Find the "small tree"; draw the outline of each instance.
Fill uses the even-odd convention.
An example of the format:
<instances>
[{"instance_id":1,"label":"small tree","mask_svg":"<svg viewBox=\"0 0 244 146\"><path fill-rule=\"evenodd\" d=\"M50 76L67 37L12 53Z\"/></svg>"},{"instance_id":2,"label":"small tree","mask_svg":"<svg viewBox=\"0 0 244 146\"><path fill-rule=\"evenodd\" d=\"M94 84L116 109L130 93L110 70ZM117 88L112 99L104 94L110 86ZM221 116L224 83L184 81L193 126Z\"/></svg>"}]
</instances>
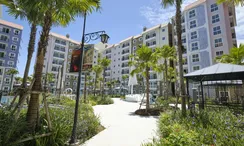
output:
<instances>
[{"instance_id":1,"label":"small tree","mask_svg":"<svg viewBox=\"0 0 244 146\"><path fill-rule=\"evenodd\" d=\"M94 97L96 93L96 86L98 82L99 75L102 73L102 69L101 65L95 65L92 67L92 71L95 72L95 77L94 81L95 79L94 84Z\"/></svg>"},{"instance_id":2,"label":"small tree","mask_svg":"<svg viewBox=\"0 0 244 146\"><path fill-rule=\"evenodd\" d=\"M103 83L102 94L102 98L104 94L104 88L105 78L105 74L106 68L110 65L111 61L111 60L107 58L102 58L104 59L99 59L98 62L102 68L103 70Z\"/></svg>"},{"instance_id":3,"label":"small tree","mask_svg":"<svg viewBox=\"0 0 244 146\"><path fill-rule=\"evenodd\" d=\"M129 77L128 75L124 75L122 76L123 86L121 86L123 91L123 95L125 96L125 91L124 91L126 79L127 81ZM121 83L121 85L122 85L122 84Z\"/></svg>"},{"instance_id":4,"label":"small tree","mask_svg":"<svg viewBox=\"0 0 244 146\"><path fill-rule=\"evenodd\" d=\"M9 92L13 91L12 90L12 88L14 77L15 75L19 74L18 70L14 69L9 69L6 73L9 75L11 75L11 82Z\"/></svg>"},{"instance_id":5,"label":"small tree","mask_svg":"<svg viewBox=\"0 0 244 146\"><path fill-rule=\"evenodd\" d=\"M149 84L150 72L149 74L150 68L155 69L153 68L157 68L158 59L156 53L152 51L152 49L144 45L142 47L137 50L134 56L132 56L132 61L129 62L130 67L131 66L135 66L135 69L131 71L131 75L133 76L136 74L142 73L142 74L146 79L146 112L148 111L150 107L149 102L149 97L150 89L149 91L150 82Z\"/></svg>"}]
</instances>

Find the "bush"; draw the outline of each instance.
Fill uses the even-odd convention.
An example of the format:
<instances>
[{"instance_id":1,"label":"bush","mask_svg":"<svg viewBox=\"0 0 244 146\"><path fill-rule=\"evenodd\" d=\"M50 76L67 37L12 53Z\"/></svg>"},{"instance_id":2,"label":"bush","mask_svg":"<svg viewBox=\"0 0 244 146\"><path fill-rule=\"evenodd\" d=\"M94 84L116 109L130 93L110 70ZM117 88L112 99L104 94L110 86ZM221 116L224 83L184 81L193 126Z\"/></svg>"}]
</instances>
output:
<instances>
[{"instance_id":1,"label":"bush","mask_svg":"<svg viewBox=\"0 0 244 146\"><path fill-rule=\"evenodd\" d=\"M181 117L181 112L175 112L177 113L170 112L162 114L160 117L158 124L160 139L155 141L152 143L146 144L146 146L150 146L173 145L216 145L223 146L230 145L241 146L244 142L244 115L234 115L230 110L216 111L205 110L199 113L195 113L194 115L188 114L186 118Z\"/></svg>"},{"instance_id":2,"label":"bush","mask_svg":"<svg viewBox=\"0 0 244 146\"><path fill-rule=\"evenodd\" d=\"M11 144L13 145L17 145L15 144L13 143L27 136L29 135L27 134L26 133L27 125L25 121L25 117L22 113L17 121L15 121L14 116L11 116L10 112L9 112L4 109L0 109L0 146L6 146ZM19 146L19 143L18 145Z\"/></svg>"},{"instance_id":3,"label":"bush","mask_svg":"<svg viewBox=\"0 0 244 146\"><path fill-rule=\"evenodd\" d=\"M70 99L70 98L65 96L61 96L60 98L60 102L59 99L56 97L49 97L47 98L47 102L50 104L56 104L68 106L75 106L75 100Z\"/></svg>"},{"instance_id":4,"label":"bush","mask_svg":"<svg viewBox=\"0 0 244 146\"><path fill-rule=\"evenodd\" d=\"M88 99L89 102L92 106L97 105L105 105L112 104L115 102L108 96L104 96L103 98L100 96L89 96Z\"/></svg>"},{"instance_id":5,"label":"bush","mask_svg":"<svg viewBox=\"0 0 244 146\"><path fill-rule=\"evenodd\" d=\"M74 113L74 106L65 106L61 107L55 108L50 108L49 111L51 119L52 129L52 135L50 136L39 138L19 144L15 144L18 146L20 145L33 146L63 146L69 139L71 135L73 123ZM16 122L13 117L9 116L11 114L6 111L0 110L0 146L10 145L12 142L13 144L17 141L30 136L32 135L28 133L26 123L25 112ZM93 109L90 105L86 104L80 104L77 127L77 136L78 140L82 143L95 135L99 132L104 129L100 124L99 118L94 114ZM44 109L41 109L40 126L35 134L36 135L44 134L45 133L49 133L47 121L45 116ZM70 103L70 101L67 102Z\"/></svg>"}]
</instances>

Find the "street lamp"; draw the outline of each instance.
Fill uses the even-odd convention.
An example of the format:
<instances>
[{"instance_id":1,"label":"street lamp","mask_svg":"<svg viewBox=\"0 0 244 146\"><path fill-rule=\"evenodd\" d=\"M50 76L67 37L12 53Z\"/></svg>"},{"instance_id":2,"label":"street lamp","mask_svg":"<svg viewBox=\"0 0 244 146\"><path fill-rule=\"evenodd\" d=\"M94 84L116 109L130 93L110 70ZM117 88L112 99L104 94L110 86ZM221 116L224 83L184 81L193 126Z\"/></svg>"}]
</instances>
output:
<instances>
[{"instance_id":1,"label":"street lamp","mask_svg":"<svg viewBox=\"0 0 244 146\"><path fill-rule=\"evenodd\" d=\"M84 20L83 29L82 38L81 47L80 49L82 53L80 53L80 57L79 55L81 61L79 63L78 81L76 96L76 102L75 107L74 120L72 132L71 138L69 142L71 144L72 144L76 142L76 132L77 128L78 114L79 105L80 93L81 75L83 62L84 60L83 54L85 53L84 44L87 43L92 40L96 40L100 38L102 43L107 43L109 38L109 36L104 32L106 31L101 31L85 34L86 24L86 16L87 14L85 12L84 16Z\"/></svg>"}]
</instances>

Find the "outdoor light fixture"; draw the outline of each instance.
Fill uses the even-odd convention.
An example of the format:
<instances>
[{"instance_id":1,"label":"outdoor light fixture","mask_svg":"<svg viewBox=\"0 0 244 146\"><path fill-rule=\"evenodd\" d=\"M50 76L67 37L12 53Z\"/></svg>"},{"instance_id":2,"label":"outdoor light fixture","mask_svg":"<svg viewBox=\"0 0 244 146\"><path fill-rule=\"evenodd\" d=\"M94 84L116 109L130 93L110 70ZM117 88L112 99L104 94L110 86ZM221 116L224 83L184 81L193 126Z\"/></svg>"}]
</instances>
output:
<instances>
[{"instance_id":1,"label":"outdoor light fixture","mask_svg":"<svg viewBox=\"0 0 244 146\"><path fill-rule=\"evenodd\" d=\"M105 33L100 35L101 39L101 41L103 44L107 43L109 38L111 38Z\"/></svg>"},{"instance_id":2,"label":"outdoor light fixture","mask_svg":"<svg viewBox=\"0 0 244 146\"><path fill-rule=\"evenodd\" d=\"M108 42L109 36L104 32L106 31L101 31L85 34L86 24L86 12L84 15L84 23L83 27L82 38L81 47L79 51L79 55L77 56L78 60L79 60L77 65L78 77L78 81L76 93L76 101L75 108L74 121L73 125L72 134L69 143L72 144L76 143L76 132L77 128L78 114L79 103L80 93L81 75L83 63L84 61L84 56L83 56L85 52L84 44L89 42L91 40L96 40L100 38L102 43L104 44Z\"/></svg>"}]
</instances>

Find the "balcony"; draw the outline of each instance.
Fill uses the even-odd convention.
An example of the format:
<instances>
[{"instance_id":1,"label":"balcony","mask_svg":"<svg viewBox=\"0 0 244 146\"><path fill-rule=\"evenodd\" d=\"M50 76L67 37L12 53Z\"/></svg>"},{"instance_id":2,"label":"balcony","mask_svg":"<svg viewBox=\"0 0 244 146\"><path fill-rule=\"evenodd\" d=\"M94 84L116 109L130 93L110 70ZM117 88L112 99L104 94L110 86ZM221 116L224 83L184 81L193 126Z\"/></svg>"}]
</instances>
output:
<instances>
[{"instance_id":1,"label":"balcony","mask_svg":"<svg viewBox=\"0 0 244 146\"><path fill-rule=\"evenodd\" d=\"M122 55L125 54L129 53L131 51L129 50L123 50L122 53Z\"/></svg>"},{"instance_id":2,"label":"balcony","mask_svg":"<svg viewBox=\"0 0 244 146\"><path fill-rule=\"evenodd\" d=\"M152 33L154 34L146 35L145 40L148 40L156 37L156 33Z\"/></svg>"},{"instance_id":3,"label":"balcony","mask_svg":"<svg viewBox=\"0 0 244 146\"><path fill-rule=\"evenodd\" d=\"M121 73L122 75L127 74L129 74L129 70L125 71L123 70Z\"/></svg>"},{"instance_id":4,"label":"balcony","mask_svg":"<svg viewBox=\"0 0 244 146\"><path fill-rule=\"evenodd\" d=\"M127 63L123 63L122 66L122 68L127 67L129 67L129 64Z\"/></svg>"},{"instance_id":5,"label":"balcony","mask_svg":"<svg viewBox=\"0 0 244 146\"><path fill-rule=\"evenodd\" d=\"M154 75L150 75L149 79L151 80L156 79L157 79L157 75L155 73Z\"/></svg>"},{"instance_id":6,"label":"balcony","mask_svg":"<svg viewBox=\"0 0 244 146\"><path fill-rule=\"evenodd\" d=\"M107 54L111 53L111 50L106 50L105 54L106 53Z\"/></svg>"},{"instance_id":7,"label":"balcony","mask_svg":"<svg viewBox=\"0 0 244 146\"><path fill-rule=\"evenodd\" d=\"M66 41L56 39L55 42L55 43L63 45L66 45Z\"/></svg>"},{"instance_id":8,"label":"balcony","mask_svg":"<svg viewBox=\"0 0 244 146\"><path fill-rule=\"evenodd\" d=\"M236 39L236 33L232 33L232 39Z\"/></svg>"},{"instance_id":9,"label":"balcony","mask_svg":"<svg viewBox=\"0 0 244 146\"><path fill-rule=\"evenodd\" d=\"M154 42L146 43L146 46L151 47L157 46L156 45L156 41L152 41Z\"/></svg>"},{"instance_id":10,"label":"balcony","mask_svg":"<svg viewBox=\"0 0 244 146\"><path fill-rule=\"evenodd\" d=\"M129 60L129 56L125 56L127 57L122 57L122 61L126 61Z\"/></svg>"},{"instance_id":11,"label":"balcony","mask_svg":"<svg viewBox=\"0 0 244 146\"><path fill-rule=\"evenodd\" d=\"M130 43L125 43L127 44L123 44L122 47L123 48L131 46L130 45Z\"/></svg>"},{"instance_id":12,"label":"balcony","mask_svg":"<svg viewBox=\"0 0 244 146\"><path fill-rule=\"evenodd\" d=\"M56 46L55 45L54 50L58 51L65 52L65 47L62 47Z\"/></svg>"}]
</instances>

